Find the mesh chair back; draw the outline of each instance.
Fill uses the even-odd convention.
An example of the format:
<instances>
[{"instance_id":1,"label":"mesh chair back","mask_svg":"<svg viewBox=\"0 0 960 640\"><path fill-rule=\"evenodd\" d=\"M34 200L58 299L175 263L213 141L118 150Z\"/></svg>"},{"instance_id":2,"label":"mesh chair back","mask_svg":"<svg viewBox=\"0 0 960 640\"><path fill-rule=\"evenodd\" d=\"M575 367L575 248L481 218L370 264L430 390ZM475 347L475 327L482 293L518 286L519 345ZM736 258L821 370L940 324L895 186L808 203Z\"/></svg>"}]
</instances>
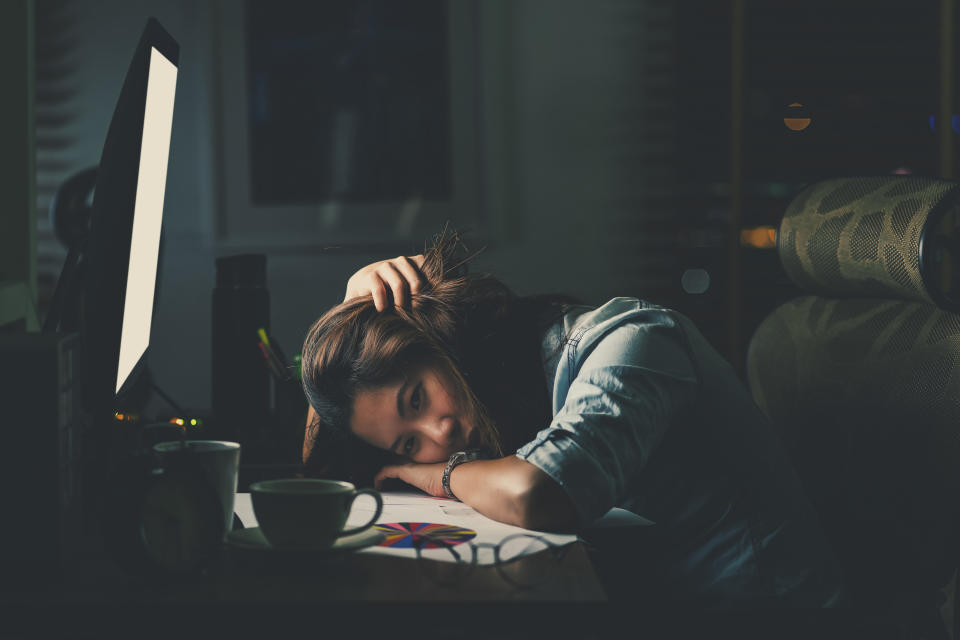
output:
<instances>
[{"instance_id":1,"label":"mesh chair back","mask_svg":"<svg viewBox=\"0 0 960 640\"><path fill-rule=\"evenodd\" d=\"M960 316L923 303L869 299L828 299L811 295L786 303L773 312L754 333L748 357L748 377L756 402L782 431L799 474L846 569L854 595L875 607L906 591L914 597L927 597L948 581L958 560L960 479Z\"/></svg>"},{"instance_id":2,"label":"mesh chair back","mask_svg":"<svg viewBox=\"0 0 960 640\"><path fill-rule=\"evenodd\" d=\"M828 180L811 185L794 198L786 210L778 233L778 249L784 269L795 283L808 292L833 297L841 296L889 298L921 301L956 310L960 309L960 278L955 277L960 261L957 251L954 230L960 222L960 190L955 182L930 178L889 176L877 178L852 178Z\"/></svg>"},{"instance_id":3,"label":"mesh chair back","mask_svg":"<svg viewBox=\"0 0 960 640\"><path fill-rule=\"evenodd\" d=\"M960 184L934 179L892 176L830 180L807 187L790 204L779 228L778 247L785 270L798 285L813 294L782 304L761 323L751 340L747 361L749 386L759 406L782 431L800 475L844 564L855 599L878 607L905 598L927 599L948 581L958 563L960 524L960 316L949 309L960 309L960 279L957 275L955 220L960 220Z\"/></svg>"}]
</instances>

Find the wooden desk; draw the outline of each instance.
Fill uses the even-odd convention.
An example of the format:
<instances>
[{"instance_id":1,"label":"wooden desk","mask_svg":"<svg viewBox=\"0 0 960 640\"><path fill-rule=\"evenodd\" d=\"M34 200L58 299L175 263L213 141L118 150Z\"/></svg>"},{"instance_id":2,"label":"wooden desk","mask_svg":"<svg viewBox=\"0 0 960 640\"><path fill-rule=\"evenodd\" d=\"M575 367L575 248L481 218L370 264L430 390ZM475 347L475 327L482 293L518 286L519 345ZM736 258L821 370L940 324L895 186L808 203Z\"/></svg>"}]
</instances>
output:
<instances>
[{"instance_id":1,"label":"wooden desk","mask_svg":"<svg viewBox=\"0 0 960 640\"><path fill-rule=\"evenodd\" d=\"M709 614L688 610L659 610L636 598L608 601L583 543L573 543L550 581L530 590L519 590L504 583L493 567L478 567L459 588L439 587L421 575L416 560L376 554L351 554L335 561L316 562L294 568L252 564L242 567L226 558L220 568L200 577L161 584L131 579L103 566L65 584L51 584L30 588L4 583L0 597L0 619L5 637L172 638L257 638L362 639L375 637L456 639L493 638L504 640L535 638L618 639L636 634L674 638L707 637L769 638L850 637L893 637L885 621L870 622L841 612L761 612L757 614Z\"/></svg>"},{"instance_id":2,"label":"wooden desk","mask_svg":"<svg viewBox=\"0 0 960 640\"><path fill-rule=\"evenodd\" d=\"M231 599L249 599L251 593L267 601L287 601L310 602L319 598L346 602L426 603L473 602L537 602L602 603L607 599L582 543L571 544L560 562L548 578L533 588L521 589L506 583L493 566L477 566L457 586L440 586L424 575L418 560L370 553L354 553L331 560L306 561L301 567L272 565L264 560L243 562L240 558L226 564L226 568L218 579L216 589ZM520 563L537 559L522 558Z\"/></svg>"},{"instance_id":3,"label":"wooden desk","mask_svg":"<svg viewBox=\"0 0 960 640\"><path fill-rule=\"evenodd\" d=\"M125 576L111 568L95 577L79 576L53 590L45 589L45 595L58 602L82 601L123 602L133 604L229 602L246 603L315 603L319 601L407 603L476 602L529 602L604 603L607 598L582 543L572 543L548 579L533 588L521 589L506 583L493 566L476 566L458 586L440 586L423 574L418 560L371 553L351 553L330 557L305 557L302 562L271 562L268 554L245 555L225 547L217 565L201 575L160 582ZM16 599L24 591L11 594Z\"/></svg>"},{"instance_id":4,"label":"wooden desk","mask_svg":"<svg viewBox=\"0 0 960 640\"><path fill-rule=\"evenodd\" d=\"M607 599L583 543L572 543L549 579L532 589L519 589L504 581L494 567L477 566L458 587L441 587L423 575L417 560L370 553L354 553L297 564L278 564L242 555L225 546L216 566L200 576L161 583L127 577L111 566L90 566L64 582L41 587L8 589L0 596L6 629L34 633L38 626L68 623L71 634L124 635L143 620L151 620L152 630L167 629L173 632L185 613L200 622L228 626L231 634L250 632L256 628L269 629L268 637L286 625L317 623L318 616L346 630L358 625L371 633L387 631L398 625L414 625L422 629L458 628L461 624L494 632L506 616L516 631L568 630L582 624L585 634L604 609ZM521 637L502 631L500 637Z\"/></svg>"}]
</instances>

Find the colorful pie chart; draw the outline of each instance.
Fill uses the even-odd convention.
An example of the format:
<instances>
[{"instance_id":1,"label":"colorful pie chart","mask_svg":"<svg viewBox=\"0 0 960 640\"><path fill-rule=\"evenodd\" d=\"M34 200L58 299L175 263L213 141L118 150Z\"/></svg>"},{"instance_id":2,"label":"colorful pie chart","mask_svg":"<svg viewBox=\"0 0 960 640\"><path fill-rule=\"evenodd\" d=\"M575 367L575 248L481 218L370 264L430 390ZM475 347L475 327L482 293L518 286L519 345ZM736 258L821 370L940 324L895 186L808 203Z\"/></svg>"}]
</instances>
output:
<instances>
[{"instance_id":1,"label":"colorful pie chart","mask_svg":"<svg viewBox=\"0 0 960 640\"><path fill-rule=\"evenodd\" d=\"M386 538L378 544L383 547L412 548L419 545L424 549L428 549L455 546L476 537L476 531L453 525L431 523L402 522L398 523L376 524L373 528L383 533Z\"/></svg>"}]
</instances>

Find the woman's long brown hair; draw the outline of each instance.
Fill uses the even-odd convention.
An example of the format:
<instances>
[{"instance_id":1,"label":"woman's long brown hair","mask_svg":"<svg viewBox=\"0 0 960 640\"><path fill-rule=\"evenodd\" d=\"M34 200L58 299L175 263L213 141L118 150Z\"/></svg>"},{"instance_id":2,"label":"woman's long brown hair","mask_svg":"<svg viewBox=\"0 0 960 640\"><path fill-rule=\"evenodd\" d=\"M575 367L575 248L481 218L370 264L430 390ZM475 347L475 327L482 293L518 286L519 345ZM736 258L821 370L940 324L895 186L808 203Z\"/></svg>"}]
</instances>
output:
<instances>
[{"instance_id":1,"label":"woman's long brown hair","mask_svg":"<svg viewBox=\"0 0 960 640\"><path fill-rule=\"evenodd\" d=\"M303 459L310 475L346 479L360 486L368 486L377 470L396 456L366 444L351 433L349 426L353 401L358 393L398 383L422 365L439 366L455 384L449 391L480 432L482 447L491 455L501 456L513 451L550 423L552 416L549 393L544 375L541 342L544 330L580 301L562 294L519 297L491 274L467 274L466 263L481 252L458 258L466 248L459 232L448 233L445 227L426 251L421 269L427 282L411 299L410 309L394 307L378 313L370 295L353 298L328 310L309 328L302 350L303 390L318 419L306 428Z\"/></svg>"}]
</instances>

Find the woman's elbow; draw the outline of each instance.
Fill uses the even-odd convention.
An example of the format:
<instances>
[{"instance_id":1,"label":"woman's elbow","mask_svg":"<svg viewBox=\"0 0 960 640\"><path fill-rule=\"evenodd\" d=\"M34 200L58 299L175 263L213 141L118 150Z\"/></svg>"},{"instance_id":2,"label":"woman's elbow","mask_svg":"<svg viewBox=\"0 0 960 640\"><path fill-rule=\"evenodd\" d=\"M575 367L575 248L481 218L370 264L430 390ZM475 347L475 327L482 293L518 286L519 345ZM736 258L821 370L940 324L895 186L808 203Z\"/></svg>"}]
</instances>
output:
<instances>
[{"instance_id":1,"label":"woman's elbow","mask_svg":"<svg viewBox=\"0 0 960 640\"><path fill-rule=\"evenodd\" d=\"M577 515L574 505L562 487L550 477L543 473L543 477L537 480L524 489L518 497L520 526L524 528L539 531L565 533L573 533L577 527Z\"/></svg>"}]
</instances>

